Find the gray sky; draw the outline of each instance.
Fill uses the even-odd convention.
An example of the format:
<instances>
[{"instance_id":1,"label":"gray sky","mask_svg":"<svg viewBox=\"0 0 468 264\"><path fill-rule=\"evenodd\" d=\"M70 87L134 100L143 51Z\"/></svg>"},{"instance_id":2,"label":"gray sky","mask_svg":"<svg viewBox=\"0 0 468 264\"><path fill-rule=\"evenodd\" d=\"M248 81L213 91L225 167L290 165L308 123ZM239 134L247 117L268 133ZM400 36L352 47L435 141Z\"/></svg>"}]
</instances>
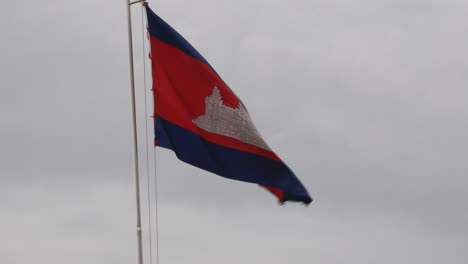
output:
<instances>
[{"instance_id":1,"label":"gray sky","mask_svg":"<svg viewBox=\"0 0 468 264\"><path fill-rule=\"evenodd\" d=\"M178 162L172 152L158 149L158 166L161 263L319 263L323 264L346 263L466 263L468 238L468 181L466 174L468 167L468 110L466 106L468 75L468 16L468 2L457 0L435 1L395 0L337 0L169 1L150 1L151 6L195 46L242 99L266 140L297 174L316 200L307 208L297 204L278 206L273 196L254 185L227 180ZM125 1L5 1L0 11L1 48L0 53L0 209L0 263L77 263L136 263L135 215L131 152L129 88ZM140 8L135 6L134 21L137 68L138 100L143 102ZM143 172L143 209L146 217L146 176ZM145 118L140 104L139 123L142 137Z\"/></svg>"}]
</instances>

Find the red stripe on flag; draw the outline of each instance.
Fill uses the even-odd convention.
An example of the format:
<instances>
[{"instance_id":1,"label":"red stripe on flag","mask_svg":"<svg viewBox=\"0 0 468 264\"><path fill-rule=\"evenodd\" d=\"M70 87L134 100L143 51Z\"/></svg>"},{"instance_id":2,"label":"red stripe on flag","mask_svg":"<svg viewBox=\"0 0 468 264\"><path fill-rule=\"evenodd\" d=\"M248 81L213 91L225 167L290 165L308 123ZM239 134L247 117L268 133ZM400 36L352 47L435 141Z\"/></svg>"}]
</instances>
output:
<instances>
[{"instance_id":1,"label":"red stripe on flag","mask_svg":"<svg viewBox=\"0 0 468 264\"><path fill-rule=\"evenodd\" d=\"M150 38L152 54L153 80L153 91L155 94L155 114L162 117L170 122L199 135L207 141L227 147L255 154L269 158L280 162L280 159L275 153L253 145L245 143L237 139L212 133L202 129L192 122L194 119L205 114L205 98L213 93L213 89L216 85L221 93L224 105L228 107L235 108L239 105L240 101L220 77L213 71L209 65L195 58L188 55L182 51L151 36Z\"/></svg>"}]
</instances>

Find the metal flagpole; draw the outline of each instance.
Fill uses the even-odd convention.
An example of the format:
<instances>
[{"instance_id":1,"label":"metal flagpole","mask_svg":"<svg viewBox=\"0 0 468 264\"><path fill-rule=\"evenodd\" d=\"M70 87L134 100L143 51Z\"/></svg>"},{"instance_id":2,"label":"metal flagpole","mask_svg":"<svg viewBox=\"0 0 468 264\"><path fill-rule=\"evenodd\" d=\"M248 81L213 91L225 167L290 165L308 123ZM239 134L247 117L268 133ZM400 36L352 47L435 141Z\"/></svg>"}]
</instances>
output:
<instances>
[{"instance_id":1,"label":"metal flagpole","mask_svg":"<svg viewBox=\"0 0 468 264\"><path fill-rule=\"evenodd\" d=\"M142 232L141 225L141 216L140 195L139 172L138 159L137 132L136 121L135 86L134 68L133 53L133 49L131 15L131 11L130 6L136 3L143 2L143 0L139 1L134 1L126 0L127 4L128 31L129 56L130 76L131 99L132 115L132 126L133 148L134 177L135 187L136 203L137 223L137 227L138 255L138 264L143 264Z\"/></svg>"}]
</instances>

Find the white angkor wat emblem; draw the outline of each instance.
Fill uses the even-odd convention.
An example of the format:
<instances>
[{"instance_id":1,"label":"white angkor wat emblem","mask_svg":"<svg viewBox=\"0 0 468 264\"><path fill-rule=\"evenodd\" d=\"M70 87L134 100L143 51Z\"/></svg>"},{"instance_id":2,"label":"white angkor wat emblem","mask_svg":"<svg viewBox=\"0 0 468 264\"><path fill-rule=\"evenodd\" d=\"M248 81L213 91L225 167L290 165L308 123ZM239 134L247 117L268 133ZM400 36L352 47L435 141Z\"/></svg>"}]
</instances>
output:
<instances>
[{"instance_id":1,"label":"white angkor wat emblem","mask_svg":"<svg viewBox=\"0 0 468 264\"><path fill-rule=\"evenodd\" d=\"M271 150L262 138L253 123L247 111L241 103L239 103L238 107L234 109L223 105L222 96L217 86L213 88L212 94L205 98L205 114L194 119L193 122L199 127L209 132L237 139L241 141L261 148L267 150Z\"/></svg>"}]
</instances>

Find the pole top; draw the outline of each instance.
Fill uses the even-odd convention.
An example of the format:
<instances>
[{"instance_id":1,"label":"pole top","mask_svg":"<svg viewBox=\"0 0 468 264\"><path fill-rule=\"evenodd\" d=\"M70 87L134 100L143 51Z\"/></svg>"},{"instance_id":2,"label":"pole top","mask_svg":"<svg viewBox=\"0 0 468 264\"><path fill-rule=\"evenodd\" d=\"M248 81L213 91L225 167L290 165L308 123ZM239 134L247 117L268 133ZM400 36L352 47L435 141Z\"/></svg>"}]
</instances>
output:
<instances>
[{"instance_id":1,"label":"pole top","mask_svg":"<svg viewBox=\"0 0 468 264\"><path fill-rule=\"evenodd\" d=\"M130 6L137 3L144 2L142 4L145 6L147 6L147 2L144 0L137 0L135 1L129 2L129 6Z\"/></svg>"}]
</instances>

